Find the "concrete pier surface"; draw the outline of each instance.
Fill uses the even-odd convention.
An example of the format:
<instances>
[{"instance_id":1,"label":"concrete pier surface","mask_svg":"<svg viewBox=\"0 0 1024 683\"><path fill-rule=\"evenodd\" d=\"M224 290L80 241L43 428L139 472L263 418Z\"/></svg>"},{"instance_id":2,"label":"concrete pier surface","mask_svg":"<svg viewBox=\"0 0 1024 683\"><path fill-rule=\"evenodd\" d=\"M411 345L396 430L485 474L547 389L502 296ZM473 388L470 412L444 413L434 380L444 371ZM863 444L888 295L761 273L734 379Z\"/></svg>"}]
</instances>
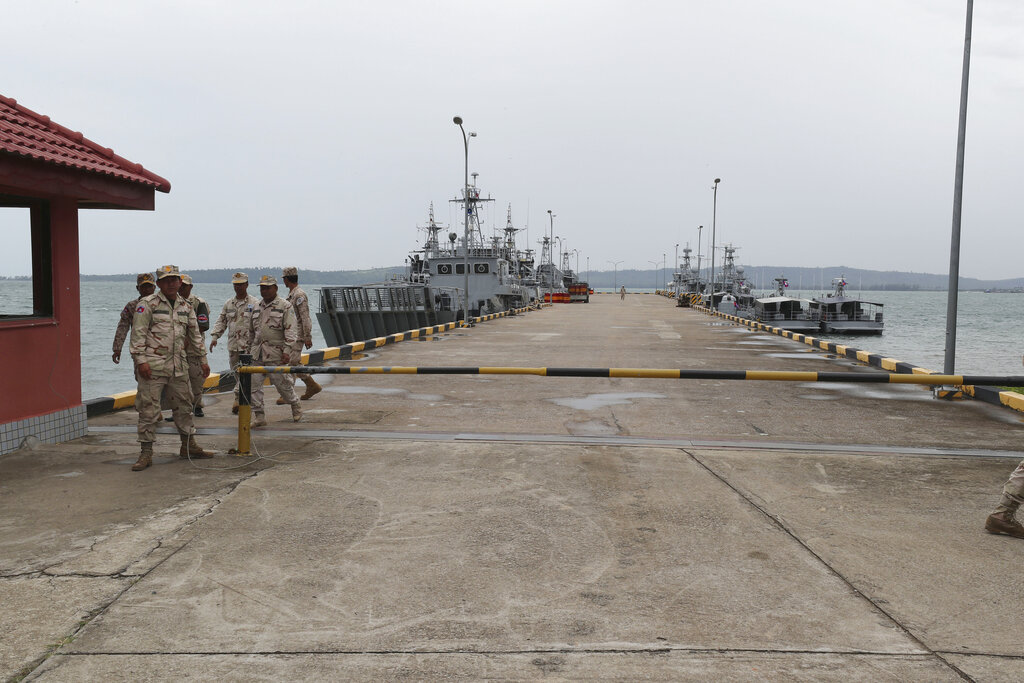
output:
<instances>
[{"instance_id":1,"label":"concrete pier surface","mask_svg":"<svg viewBox=\"0 0 1024 683\"><path fill-rule=\"evenodd\" d=\"M1022 540L986 534L982 527L1008 475L1023 456L1024 423L1017 412L977 402L936 400L927 388L892 385L505 376L329 375L297 424L267 387L269 426L252 431L257 458L226 455L236 440L230 393L207 396L198 441L219 456L194 462L177 458L178 439L168 423L158 437L154 467L139 473L128 470L138 454L133 410L90 419L90 436L70 443L23 448L0 461L0 680L477 680L1020 680L1024 660L1020 621ZM575 366L877 372L792 341L722 322L658 296L603 296L381 348L339 365Z\"/></svg>"}]
</instances>

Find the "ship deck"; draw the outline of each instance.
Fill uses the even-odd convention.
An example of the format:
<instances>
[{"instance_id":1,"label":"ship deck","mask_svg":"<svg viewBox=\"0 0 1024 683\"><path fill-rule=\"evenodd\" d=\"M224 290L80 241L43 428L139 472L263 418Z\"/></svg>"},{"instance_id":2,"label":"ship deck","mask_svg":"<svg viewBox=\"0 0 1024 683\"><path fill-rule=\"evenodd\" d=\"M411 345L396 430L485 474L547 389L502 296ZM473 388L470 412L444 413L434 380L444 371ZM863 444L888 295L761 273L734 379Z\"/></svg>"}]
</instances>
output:
<instances>
[{"instance_id":1,"label":"ship deck","mask_svg":"<svg viewBox=\"0 0 1024 683\"><path fill-rule=\"evenodd\" d=\"M298 424L267 386L269 427L253 430L254 458L225 455L236 442L230 393L205 396L207 417L196 419L199 442L220 452L214 460L180 461L170 424L161 428L154 467L135 474L134 410L92 418L87 438L22 450L0 458L2 598L0 678L26 673L42 680L147 679L443 679L874 680L1015 679L1024 658L1016 624L1024 591L1013 577L1024 541L986 534L981 528L1020 452L1024 427L1019 413L979 402L936 400L928 388L904 385L660 379L362 374L317 376L326 389L308 402ZM336 365L686 368L878 372L793 341L749 330L653 295L597 295L587 304L561 305L372 350Z\"/></svg>"}]
</instances>

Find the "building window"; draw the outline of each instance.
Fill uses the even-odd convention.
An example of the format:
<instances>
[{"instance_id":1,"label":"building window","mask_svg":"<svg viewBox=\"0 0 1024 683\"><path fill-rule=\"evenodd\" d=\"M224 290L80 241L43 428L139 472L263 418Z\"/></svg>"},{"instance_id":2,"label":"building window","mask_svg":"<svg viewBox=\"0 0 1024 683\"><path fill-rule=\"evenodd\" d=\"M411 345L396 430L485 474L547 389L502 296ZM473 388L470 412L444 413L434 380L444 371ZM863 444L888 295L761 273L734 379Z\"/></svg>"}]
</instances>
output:
<instances>
[{"instance_id":1,"label":"building window","mask_svg":"<svg viewBox=\"0 0 1024 683\"><path fill-rule=\"evenodd\" d=\"M49 206L47 202L0 197L0 233L4 246L0 253L0 321L15 319L52 317L54 312L53 293L52 255Z\"/></svg>"}]
</instances>

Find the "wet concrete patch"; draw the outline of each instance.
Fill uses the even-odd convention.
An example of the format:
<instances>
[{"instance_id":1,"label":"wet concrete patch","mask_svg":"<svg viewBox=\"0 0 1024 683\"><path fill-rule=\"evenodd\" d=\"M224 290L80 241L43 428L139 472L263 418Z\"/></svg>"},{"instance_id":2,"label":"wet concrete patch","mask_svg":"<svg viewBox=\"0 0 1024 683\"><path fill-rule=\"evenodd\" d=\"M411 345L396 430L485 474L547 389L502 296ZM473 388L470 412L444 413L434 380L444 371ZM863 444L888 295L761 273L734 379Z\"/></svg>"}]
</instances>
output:
<instances>
[{"instance_id":1,"label":"wet concrete patch","mask_svg":"<svg viewBox=\"0 0 1024 683\"><path fill-rule=\"evenodd\" d=\"M302 421L304 423L327 424L375 424L391 413L389 411L371 410L333 410L331 411L304 411Z\"/></svg>"},{"instance_id":2,"label":"wet concrete patch","mask_svg":"<svg viewBox=\"0 0 1024 683\"><path fill-rule=\"evenodd\" d=\"M433 394L418 394L412 393L405 389L395 388L363 387L351 386L325 387L326 391L345 394L372 395L393 396L415 400L436 402L443 400L444 396Z\"/></svg>"},{"instance_id":3,"label":"wet concrete patch","mask_svg":"<svg viewBox=\"0 0 1024 683\"><path fill-rule=\"evenodd\" d=\"M566 422L566 428L570 434L581 436L597 436L618 435L623 432L615 425L598 420L588 420L580 422Z\"/></svg>"},{"instance_id":4,"label":"wet concrete patch","mask_svg":"<svg viewBox=\"0 0 1024 683\"><path fill-rule=\"evenodd\" d=\"M812 382L798 384L798 388L834 392L836 397L843 395L858 398L898 400L926 401L931 403L932 399L931 393L918 387L898 385L886 385L882 386L865 384Z\"/></svg>"},{"instance_id":5,"label":"wet concrete patch","mask_svg":"<svg viewBox=\"0 0 1024 683\"><path fill-rule=\"evenodd\" d=\"M666 395L650 393L605 393L601 394L591 394L585 397L577 398L546 399L553 403L578 410L594 410L614 405L627 405L632 403L634 399L646 398L651 399L664 399Z\"/></svg>"}]
</instances>

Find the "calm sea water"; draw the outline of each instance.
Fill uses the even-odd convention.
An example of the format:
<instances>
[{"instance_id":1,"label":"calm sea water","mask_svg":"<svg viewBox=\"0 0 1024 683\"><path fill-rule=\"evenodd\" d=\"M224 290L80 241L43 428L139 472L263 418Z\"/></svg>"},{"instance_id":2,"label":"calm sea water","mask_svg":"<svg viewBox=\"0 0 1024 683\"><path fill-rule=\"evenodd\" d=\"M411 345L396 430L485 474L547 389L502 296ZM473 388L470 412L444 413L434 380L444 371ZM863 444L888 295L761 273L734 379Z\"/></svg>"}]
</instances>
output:
<instances>
[{"instance_id":1,"label":"calm sea water","mask_svg":"<svg viewBox=\"0 0 1024 683\"><path fill-rule=\"evenodd\" d=\"M136 385L127 340L124 346L120 364L115 365L111 358L113 339L123 305L139 295L130 282L116 282L88 281L81 284L81 325L82 391L83 400L134 389ZM31 286L29 282L0 280L0 313L20 313L31 312ZM211 311L211 329L225 301L235 295L230 284L196 283L192 292L208 301ZM226 336L222 336L213 352L207 356L213 372L223 371L229 367ZM320 300L316 291L322 285L302 283L302 287L311 297L311 312L314 316ZM325 348L326 344L314 317L313 334L314 349ZM258 297L258 287L250 285L249 293ZM280 294L287 295L286 287L280 286ZM208 349L210 341L207 333L206 345Z\"/></svg>"},{"instance_id":2,"label":"calm sea water","mask_svg":"<svg viewBox=\"0 0 1024 683\"><path fill-rule=\"evenodd\" d=\"M956 372L964 374L1021 374L1024 346L1024 294L986 294L979 292L961 292L959 299ZM943 369L945 337L946 294L942 292L865 292L863 298L885 304L885 333L877 337L834 337L851 346L938 371ZM130 282L83 282L81 291L82 345L82 396L87 399L133 389L135 385L130 358L125 347L120 365L113 364L111 357L112 340L123 305L137 295ZM0 312L9 314L31 312L31 283L0 280ZM234 294L230 284L197 283L193 292L207 300L212 312L211 326L224 302ZM222 339L209 358L211 367L215 372L228 369L226 338ZM322 284L304 284L303 288L311 295L311 308L315 311L319 304L317 290ZM327 345L314 319L313 334L315 349ZM791 292L795 297L821 294L816 292Z\"/></svg>"}]
</instances>

